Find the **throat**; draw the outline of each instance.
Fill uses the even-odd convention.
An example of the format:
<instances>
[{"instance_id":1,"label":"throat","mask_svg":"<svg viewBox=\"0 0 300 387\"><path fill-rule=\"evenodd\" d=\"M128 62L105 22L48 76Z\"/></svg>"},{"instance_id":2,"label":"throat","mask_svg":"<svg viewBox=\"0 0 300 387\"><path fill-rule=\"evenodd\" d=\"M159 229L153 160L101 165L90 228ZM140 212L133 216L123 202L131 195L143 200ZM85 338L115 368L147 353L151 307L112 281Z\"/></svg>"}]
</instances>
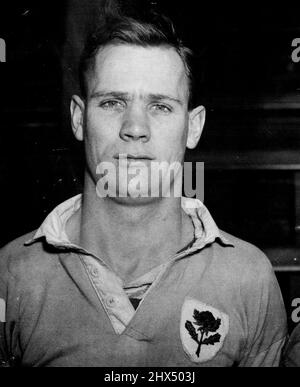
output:
<instances>
[{"instance_id":1,"label":"throat","mask_svg":"<svg viewBox=\"0 0 300 387\"><path fill-rule=\"evenodd\" d=\"M140 206L135 207L119 206L109 200L104 203L94 203L84 202L81 213L80 236L80 245L88 251L104 260L118 276L127 282L135 279L169 260L193 241L194 229L191 219L181 208L181 201L173 202L157 203L153 206Z\"/></svg>"},{"instance_id":2,"label":"throat","mask_svg":"<svg viewBox=\"0 0 300 387\"><path fill-rule=\"evenodd\" d=\"M157 267L168 262L176 255L186 250L192 246L194 242L194 228L190 218L186 216L177 225L173 223L172 225L168 224L164 227L156 227L142 228L128 232L120 232L120 234L114 241L110 239L103 242L105 246L105 253L110 265L117 275L121 277L126 283L133 281Z\"/></svg>"}]
</instances>

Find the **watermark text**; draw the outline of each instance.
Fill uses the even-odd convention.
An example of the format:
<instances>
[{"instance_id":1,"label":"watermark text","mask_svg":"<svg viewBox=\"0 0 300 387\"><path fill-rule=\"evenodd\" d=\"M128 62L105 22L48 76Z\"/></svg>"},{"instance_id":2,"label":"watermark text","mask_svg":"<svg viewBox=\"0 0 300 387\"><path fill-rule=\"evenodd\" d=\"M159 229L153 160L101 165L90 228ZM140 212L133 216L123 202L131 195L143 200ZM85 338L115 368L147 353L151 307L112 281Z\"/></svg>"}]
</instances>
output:
<instances>
[{"instance_id":1,"label":"watermark text","mask_svg":"<svg viewBox=\"0 0 300 387\"><path fill-rule=\"evenodd\" d=\"M172 198L180 198L184 196L188 198L195 198L203 202L204 200L204 162L199 162L195 163L189 162L182 163L176 162L171 163L165 162L148 161L127 159L126 154L116 162L100 162L96 169L96 175L100 177L97 180L96 191L98 198Z\"/></svg>"},{"instance_id":2,"label":"watermark text","mask_svg":"<svg viewBox=\"0 0 300 387\"><path fill-rule=\"evenodd\" d=\"M296 324L300 323L300 298L297 298L292 301L292 308L295 308L292 313L291 320Z\"/></svg>"}]
</instances>

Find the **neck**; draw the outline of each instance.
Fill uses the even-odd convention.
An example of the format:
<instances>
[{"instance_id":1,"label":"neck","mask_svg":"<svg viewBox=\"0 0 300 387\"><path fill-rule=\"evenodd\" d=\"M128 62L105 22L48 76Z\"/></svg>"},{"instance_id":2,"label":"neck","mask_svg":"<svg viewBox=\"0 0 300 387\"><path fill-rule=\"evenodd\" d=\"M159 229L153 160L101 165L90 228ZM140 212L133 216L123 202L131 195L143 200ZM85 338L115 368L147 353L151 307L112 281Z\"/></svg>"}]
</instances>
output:
<instances>
[{"instance_id":1,"label":"neck","mask_svg":"<svg viewBox=\"0 0 300 387\"><path fill-rule=\"evenodd\" d=\"M93 185L85 184L81 212L78 216L77 223L81 225L78 234L78 242L84 248L104 260L123 280L127 282L144 274L153 268L165 262L193 239L193 226L189 217L181 210L181 198L163 198L148 202L119 202L114 199L106 198L99 198Z\"/></svg>"}]
</instances>

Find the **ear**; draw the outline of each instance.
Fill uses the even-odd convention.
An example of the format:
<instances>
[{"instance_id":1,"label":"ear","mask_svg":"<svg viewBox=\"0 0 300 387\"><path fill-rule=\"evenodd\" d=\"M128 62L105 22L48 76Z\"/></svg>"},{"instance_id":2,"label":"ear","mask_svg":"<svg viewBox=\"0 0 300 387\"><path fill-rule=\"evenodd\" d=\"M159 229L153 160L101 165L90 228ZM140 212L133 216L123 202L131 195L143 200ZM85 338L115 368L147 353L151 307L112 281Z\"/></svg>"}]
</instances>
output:
<instances>
[{"instance_id":1,"label":"ear","mask_svg":"<svg viewBox=\"0 0 300 387\"><path fill-rule=\"evenodd\" d=\"M187 148L192 149L194 149L197 145L199 141L204 127L206 115L206 111L204 107L203 106L199 106L193 110L189 112L188 137L187 135Z\"/></svg>"},{"instance_id":2,"label":"ear","mask_svg":"<svg viewBox=\"0 0 300 387\"><path fill-rule=\"evenodd\" d=\"M83 123L84 121L85 103L79 96L75 95L72 98L70 106L71 118L72 129L75 136L78 141L83 141Z\"/></svg>"}]
</instances>

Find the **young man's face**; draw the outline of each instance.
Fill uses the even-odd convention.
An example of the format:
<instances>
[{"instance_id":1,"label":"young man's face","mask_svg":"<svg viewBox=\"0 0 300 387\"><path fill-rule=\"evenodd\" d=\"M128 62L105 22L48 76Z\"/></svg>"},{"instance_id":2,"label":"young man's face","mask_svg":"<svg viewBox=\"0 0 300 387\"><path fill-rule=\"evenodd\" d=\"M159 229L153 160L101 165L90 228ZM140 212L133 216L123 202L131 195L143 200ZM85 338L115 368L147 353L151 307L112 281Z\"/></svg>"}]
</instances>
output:
<instances>
[{"instance_id":1,"label":"young man's face","mask_svg":"<svg viewBox=\"0 0 300 387\"><path fill-rule=\"evenodd\" d=\"M96 172L99 163L108 162L119 168L121 161L124 168L123 156L127 156L126 168L129 173L131 168L141 166L140 174L149 172L151 162L166 162L170 165L175 162L182 163L187 144L190 148L195 147L200 137L204 121L205 112L204 108L200 107L188 113L188 81L183 63L180 57L174 49L162 47L146 48L128 45L113 45L103 48L97 55L94 68L89 71L87 97L84 102L78 97L73 97L71 108L73 129L77 139L85 141L85 147L87 166L90 175L96 185L99 178Z\"/></svg>"}]
</instances>

